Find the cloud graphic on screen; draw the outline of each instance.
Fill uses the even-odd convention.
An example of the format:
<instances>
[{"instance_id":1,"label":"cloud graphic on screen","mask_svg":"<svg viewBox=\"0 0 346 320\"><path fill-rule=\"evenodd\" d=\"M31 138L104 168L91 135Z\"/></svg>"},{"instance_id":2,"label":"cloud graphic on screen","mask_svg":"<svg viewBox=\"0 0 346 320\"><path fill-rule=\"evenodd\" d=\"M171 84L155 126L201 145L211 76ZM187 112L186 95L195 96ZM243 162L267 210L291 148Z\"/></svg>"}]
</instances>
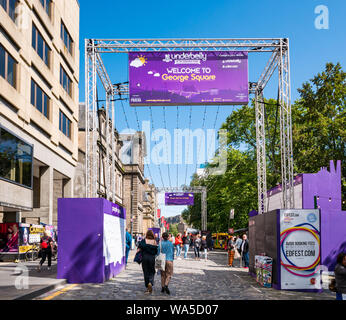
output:
<instances>
[{"instance_id":1,"label":"cloud graphic on screen","mask_svg":"<svg viewBox=\"0 0 346 320\"><path fill-rule=\"evenodd\" d=\"M148 74L153 74L153 71L148 71Z\"/></svg>"},{"instance_id":2,"label":"cloud graphic on screen","mask_svg":"<svg viewBox=\"0 0 346 320\"><path fill-rule=\"evenodd\" d=\"M137 58L131 62L130 65L130 66L138 68L144 65L144 62L139 58Z\"/></svg>"},{"instance_id":3,"label":"cloud graphic on screen","mask_svg":"<svg viewBox=\"0 0 346 320\"><path fill-rule=\"evenodd\" d=\"M160 77L160 74L159 73L155 73L154 76L155 77Z\"/></svg>"}]
</instances>

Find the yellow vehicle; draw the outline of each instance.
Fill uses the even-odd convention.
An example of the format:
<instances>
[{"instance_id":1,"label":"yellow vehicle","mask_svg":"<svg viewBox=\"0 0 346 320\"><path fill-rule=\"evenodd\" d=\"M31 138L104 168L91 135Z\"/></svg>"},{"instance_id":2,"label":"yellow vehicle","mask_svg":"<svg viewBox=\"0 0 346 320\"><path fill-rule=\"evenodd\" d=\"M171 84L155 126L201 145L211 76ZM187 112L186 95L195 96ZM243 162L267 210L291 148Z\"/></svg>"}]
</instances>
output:
<instances>
[{"instance_id":1,"label":"yellow vehicle","mask_svg":"<svg viewBox=\"0 0 346 320\"><path fill-rule=\"evenodd\" d=\"M217 249L225 249L225 246L227 246L228 241L230 237L231 236L227 233L214 233L213 232L212 237L214 241L214 248Z\"/></svg>"}]
</instances>

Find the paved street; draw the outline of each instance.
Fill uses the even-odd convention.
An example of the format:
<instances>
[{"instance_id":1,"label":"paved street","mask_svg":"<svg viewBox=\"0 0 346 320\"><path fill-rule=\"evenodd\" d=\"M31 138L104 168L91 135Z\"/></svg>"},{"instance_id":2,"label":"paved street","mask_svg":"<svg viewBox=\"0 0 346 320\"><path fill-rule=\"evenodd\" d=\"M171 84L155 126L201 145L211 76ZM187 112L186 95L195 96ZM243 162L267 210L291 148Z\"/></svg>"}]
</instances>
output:
<instances>
[{"instance_id":1,"label":"paved street","mask_svg":"<svg viewBox=\"0 0 346 320\"><path fill-rule=\"evenodd\" d=\"M247 269L235 268L229 268L227 265L227 255L225 252L215 251L208 253L208 261L201 260L199 261L193 260L193 252L189 251L189 260L174 260L174 273L169 287L171 291L171 295L161 293L160 275L156 274L153 293L150 295L143 294L145 290L141 266L133 262L134 251L132 251L129 258L129 262L126 270L120 274L114 279L102 284L95 284L67 285L36 298L38 300L44 299L61 300L173 300L295 300L335 300L335 295L328 291L321 293L307 293L280 291L261 287L253 278L248 275Z\"/></svg>"}]
</instances>

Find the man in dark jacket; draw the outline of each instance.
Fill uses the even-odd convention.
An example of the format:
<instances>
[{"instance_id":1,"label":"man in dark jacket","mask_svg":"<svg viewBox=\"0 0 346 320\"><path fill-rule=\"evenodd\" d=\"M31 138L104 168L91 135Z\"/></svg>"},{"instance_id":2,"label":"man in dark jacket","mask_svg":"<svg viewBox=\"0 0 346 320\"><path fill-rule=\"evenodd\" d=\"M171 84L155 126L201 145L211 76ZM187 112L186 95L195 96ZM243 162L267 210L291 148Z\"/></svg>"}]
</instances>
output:
<instances>
[{"instance_id":1,"label":"man in dark jacket","mask_svg":"<svg viewBox=\"0 0 346 320\"><path fill-rule=\"evenodd\" d=\"M240 247L242 256L244 263L244 268L248 268L249 266L249 242L248 242L246 234L244 234L242 238L243 240Z\"/></svg>"},{"instance_id":2,"label":"man in dark jacket","mask_svg":"<svg viewBox=\"0 0 346 320\"><path fill-rule=\"evenodd\" d=\"M336 297L337 300L346 300L346 253L342 253L338 255L337 260L337 264L334 271L335 275L336 287L337 290Z\"/></svg>"}]
</instances>

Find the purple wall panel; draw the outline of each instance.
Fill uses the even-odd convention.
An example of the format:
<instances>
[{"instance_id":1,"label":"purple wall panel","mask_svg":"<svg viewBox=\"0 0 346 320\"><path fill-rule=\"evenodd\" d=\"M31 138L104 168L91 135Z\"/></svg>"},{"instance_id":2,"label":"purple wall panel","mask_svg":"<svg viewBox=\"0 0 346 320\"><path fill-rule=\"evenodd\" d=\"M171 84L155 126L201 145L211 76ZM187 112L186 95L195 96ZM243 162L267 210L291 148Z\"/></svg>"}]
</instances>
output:
<instances>
[{"instance_id":1,"label":"purple wall panel","mask_svg":"<svg viewBox=\"0 0 346 320\"><path fill-rule=\"evenodd\" d=\"M317 201L317 205L322 209L326 211L334 210L341 211L341 161L337 161L337 165L335 170L334 162L330 160L330 169L328 172L327 168L322 168L319 172L312 174L303 174L303 208L310 209L314 208L314 196L318 197Z\"/></svg>"},{"instance_id":2,"label":"purple wall panel","mask_svg":"<svg viewBox=\"0 0 346 320\"><path fill-rule=\"evenodd\" d=\"M103 282L103 264L101 263L103 259L103 232L102 199L58 199L58 246L59 250L58 269L57 279L65 279L70 283L98 283Z\"/></svg>"},{"instance_id":3,"label":"purple wall panel","mask_svg":"<svg viewBox=\"0 0 346 320\"><path fill-rule=\"evenodd\" d=\"M102 198L89 199L69 198L58 199L58 230L59 234L58 239L59 254L57 279L66 279L68 283L101 283L115 276L125 268L125 256L122 257L120 262L111 263L105 266L105 257L103 256L104 218L104 214L112 215L125 220L126 216L125 209ZM125 229L122 236L125 240Z\"/></svg>"},{"instance_id":4,"label":"purple wall panel","mask_svg":"<svg viewBox=\"0 0 346 320\"><path fill-rule=\"evenodd\" d=\"M337 255L342 252L346 253L346 211L330 211L322 210L321 215L321 264L327 266L329 271L334 271Z\"/></svg>"}]
</instances>

